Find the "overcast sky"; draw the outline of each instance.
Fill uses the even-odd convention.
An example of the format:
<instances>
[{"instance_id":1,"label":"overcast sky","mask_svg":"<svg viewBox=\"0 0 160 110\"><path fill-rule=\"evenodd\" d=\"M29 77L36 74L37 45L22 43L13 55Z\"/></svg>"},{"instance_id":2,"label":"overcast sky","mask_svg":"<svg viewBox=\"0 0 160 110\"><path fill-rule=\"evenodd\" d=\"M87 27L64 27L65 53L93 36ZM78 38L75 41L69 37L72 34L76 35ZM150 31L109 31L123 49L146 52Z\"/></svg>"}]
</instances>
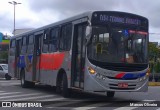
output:
<instances>
[{"instance_id":1,"label":"overcast sky","mask_svg":"<svg viewBox=\"0 0 160 110\"><path fill-rule=\"evenodd\" d=\"M149 29L150 33L160 33L160 0L14 0L17 2L23 3L16 6L16 29L27 28L36 28L55 22L87 11L96 10L118 11L128 12L141 15L147 17L149 20ZM12 35L13 27L13 5L9 4L8 2L13 0L0 0L0 32L7 34L5 33ZM160 44L160 34L150 34L150 41L158 41Z\"/></svg>"}]
</instances>

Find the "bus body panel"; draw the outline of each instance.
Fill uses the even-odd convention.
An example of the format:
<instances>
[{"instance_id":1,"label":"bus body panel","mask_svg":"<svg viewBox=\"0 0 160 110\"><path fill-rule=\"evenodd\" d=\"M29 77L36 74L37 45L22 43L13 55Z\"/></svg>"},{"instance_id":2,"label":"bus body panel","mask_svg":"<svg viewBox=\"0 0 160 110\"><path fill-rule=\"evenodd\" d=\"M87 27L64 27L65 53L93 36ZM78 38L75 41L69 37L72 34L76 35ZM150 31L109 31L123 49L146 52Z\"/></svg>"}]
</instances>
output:
<instances>
[{"instance_id":1,"label":"bus body panel","mask_svg":"<svg viewBox=\"0 0 160 110\"><path fill-rule=\"evenodd\" d=\"M36 78L39 79L39 82L42 83L53 86L57 86L56 85L57 76L60 70L63 69L65 72L69 80L71 75L71 73L70 68L71 70L70 65L71 61L69 55L70 57L69 52L54 52L56 53L41 54L40 59L41 59L40 68L40 78Z\"/></svg>"},{"instance_id":2,"label":"bus body panel","mask_svg":"<svg viewBox=\"0 0 160 110\"><path fill-rule=\"evenodd\" d=\"M15 64L16 58L15 60L15 56L9 56L9 72L13 74L12 76L15 76L15 67L18 66L20 70L24 69L25 71L25 79L26 81L37 82L42 83L47 85L56 86L58 74L60 73L60 70L63 70L67 76L68 82L68 88L70 88L75 87L72 81L74 81L73 78L73 74L77 74L71 71L72 61L71 62L73 55L72 50L75 48L73 44L74 38L74 32L72 32L71 49L70 51L61 51L60 49L55 52L51 52L45 53L41 52L38 57L40 58L35 61L34 62L33 58L37 58L37 55L34 55L36 50L34 50L34 54L25 53L27 54L21 54L19 59L18 64ZM106 69L93 64L89 61L87 54L87 50L85 53L85 67L80 71L84 71L84 82L79 82L84 84L84 87L77 87L85 91L120 91L143 92L148 90L148 76L146 76L146 75L148 68L143 69L143 70L131 72L117 71ZM93 22L91 17L94 12L89 12L91 13L86 13L60 22L51 24L25 33L17 36L15 37L19 37L36 33L40 31L44 31L48 28L50 32L50 29L54 27L59 27L61 30L61 26L68 23L72 23L73 29L72 27L72 31L74 31L75 26L85 22L86 24L86 19L88 19L87 23L89 23L86 25L93 26L91 22ZM117 76L121 76L121 72L125 77L137 77L134 79L117 79L116 75ZM91 74L88 68L90 67L94 69L96 73L95 74ZM101 18L100 17L101 21L105 21L107 19L106 16L101 16L100 14ZM119 25L120 22L115 21L111 20L114 24ZM42 34L41 43L43 45L42 41L44 36L46 35ZM103 24L103 26L107 24L110 21L108 21ZM33 69L37 69L36 70L36 73L34 73ZM97 15L98 14L94 14L94 17L97 17ZM106 76L103 80L102 76ZM87 47L87 45L85 45L85 50ZM144 28L148 30L148 27ZM122 87L118 86L122 84ZM76 80L74 83L77 84ZM35 68L34 67L33 65L36 65ZM35 49L35 44L34 43L34 47ZM123 86L127 86L128 87L123 87ZM28 49L30 49L29 47L28 45ZM97 10L96 13L98 13ZM130 16L132 15L131 13ZM137 16L140 17L142 16ZM97 24L99 23L98 21ZM97 26L99 25L94 25ZM35 74L35 79L34 77Z\"/></svg>"},{"instance_id":3,"label":"bus body panel","mask_svg":"<svg viewBox=\"0 0 160 110\"><path fill-rule=\"evenodd\" d=\"M135 74L133 75L138 74L136 75L143 73L145 74L145 76L141 77L142 81L140 81L140 78L135 79L131 80L112 79L106 78L109 77L114 77L118 74L123 72L124 71L119 72L117 71L107 70L96 66L90 63L89 60L86 60L86 66L85 71L86 75L85 73L84 90L87 91L127 91L140 92L144 92L148 90L148 76L147 78L146 73L148 69L147 68L144 70L136 72L126 72L129 74ZM96 72L96 73L104 75L106 79L99 78L99 76L93 75L89 73L88 68L88 67L92 67ZM127 83L128 85L128 87L126 88L119 88L118 85L120 83Z\"/></svg>"},{"instance_id":4,"label":"bus body panel","mask_svg":"<svg viewBox=\"0 0 160 110\"><path fill-rule=\"evenodd\" d=\"M41 70L40 79L40 81L39 82L47 85L56 86L56 79L58 71L59 70L48 70L50 71L45 70Z\"/></svg>"},{"instance_id":5,"label":"bus body panel","mask_svg":"<svg viewBox=\"0 0 160 110\"><path fill-rule=\"evenodd\" d=\"M20 69L25 71L25 79L28 81L32 81L32 71L30 68L29 70L29 64L30 66L33 64L32 59L30 63L28 62L29 58L28 59L28 54L25 55L20 55L19 64L20 65L18 65ZM30 67L31 68L33 67Z\"/></svg>"},{"instance_id":6,"label":"bus body panel","mask_svg":"<svg viewBox=\"0 0 160 110\"><path fill-rule=\"evenodd\" d=\"M15 68L15 56L9 56L8 61L8 65L9 69L8 67L8 73L13 77L15 77L15 72L14 74Z\"/></svg>"}]
</instances>

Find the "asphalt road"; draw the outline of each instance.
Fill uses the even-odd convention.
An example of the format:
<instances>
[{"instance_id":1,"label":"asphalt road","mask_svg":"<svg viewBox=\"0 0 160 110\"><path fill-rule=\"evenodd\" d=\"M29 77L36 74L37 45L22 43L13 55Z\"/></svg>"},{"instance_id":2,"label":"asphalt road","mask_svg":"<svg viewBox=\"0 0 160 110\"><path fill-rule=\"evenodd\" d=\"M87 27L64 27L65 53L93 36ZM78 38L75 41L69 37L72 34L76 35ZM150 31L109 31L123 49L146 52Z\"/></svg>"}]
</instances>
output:
<instances>
[{"instance_id":1,"label":"asphalt road","mask_svg":"<svg viewBox=\"0 0 160 110\"><path fill-rule=\"evenodd\" d=\"M160 110L160 86L150 87L149 88L148 92L141 93L137 92L118 92L116 93L114 98L107 98L103 93L97 94L90 94L86 93L78 92L77 91L73 92L70 98L64 98L60 95L55 93L55 88L49 86L41 85L37 85L33 88L21 88L20 84L20 80L10 80L8 81L4 79L0 79L0 98L1 104L5 102L11 102L12 108L6 107L1 107L0 109L3 110L15 110L35 110L48 109L71 110L69 109L76 110L127 110ZM42 108L32 108L34 107L28 108L24 106L29 106L30 102L32 104L38 104L42 106ZM132 105L137 105L135 106ZM15 106L20 106L18 107Z\"/></svg>"}]
</instances>

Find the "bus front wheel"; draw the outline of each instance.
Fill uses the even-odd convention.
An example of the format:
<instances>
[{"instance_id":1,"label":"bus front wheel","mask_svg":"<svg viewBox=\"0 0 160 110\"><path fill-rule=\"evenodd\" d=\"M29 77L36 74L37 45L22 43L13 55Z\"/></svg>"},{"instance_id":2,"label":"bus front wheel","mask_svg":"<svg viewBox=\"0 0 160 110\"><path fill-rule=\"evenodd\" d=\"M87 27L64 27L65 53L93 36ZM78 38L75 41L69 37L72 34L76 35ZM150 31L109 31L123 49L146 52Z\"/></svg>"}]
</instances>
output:
<instances>
[{"instance_id":1,"label":"bus front wheel","mask_svg":"<svg viewBox=\"0 0 160 110\"><path fill-rule=\"evenodd\" d=\"M115 93L114 91L107 91L106 93L107 97L112 98L114 97Z\"/></svg>"}]
</instances>

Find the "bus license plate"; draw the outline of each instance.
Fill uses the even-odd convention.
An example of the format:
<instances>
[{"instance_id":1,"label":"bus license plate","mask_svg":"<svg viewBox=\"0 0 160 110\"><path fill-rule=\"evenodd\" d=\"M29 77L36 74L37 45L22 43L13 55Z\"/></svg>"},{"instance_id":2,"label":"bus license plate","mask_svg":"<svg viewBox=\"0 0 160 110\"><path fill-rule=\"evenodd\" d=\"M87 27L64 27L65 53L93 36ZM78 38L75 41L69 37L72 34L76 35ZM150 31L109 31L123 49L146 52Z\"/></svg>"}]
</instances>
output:
<instances>
[{"instance_id":1,"label":"bus license plate","mask_svg":"<svg viewBox=\"0 0 160 110\"><path fill-rule=\"evenodd\" d=\"M128 88L128 83L118 83L118 87L121 88Z\"/></svg>"}]
</instances>

